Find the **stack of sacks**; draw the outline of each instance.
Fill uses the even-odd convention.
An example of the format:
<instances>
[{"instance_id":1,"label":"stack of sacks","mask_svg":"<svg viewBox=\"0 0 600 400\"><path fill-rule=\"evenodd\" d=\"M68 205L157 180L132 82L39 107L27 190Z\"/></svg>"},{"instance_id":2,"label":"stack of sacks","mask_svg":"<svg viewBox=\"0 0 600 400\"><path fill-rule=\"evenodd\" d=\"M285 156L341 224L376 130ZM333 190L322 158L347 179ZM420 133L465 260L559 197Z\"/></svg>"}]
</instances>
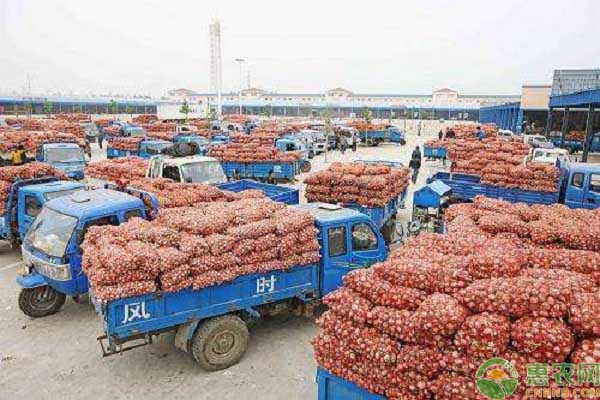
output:
<instances>
[{"instance_id":1,"label":"stack of sacks","mask_svg":"<svg viewBox=\"0 0 600 400\"><path fill-rule=\"evenodd\" d=\"M568 132L566 135L566 139L568 140L583 141L585 138L585 131L576 131L575 130Z\"/></svg>"},{"instance_id":2,"label":"stack of sacks","mask_svg":"<svg viewBox=\"0 0 600 400\"><path fill-rule=\"evenodd\" d=\"M141 137L113 137L108 141L107 148L110 148L131 151L138 151L140 143L145 139Z\"/></svg>"},{"instance_id":3,"label":"stack of sacks","mask_svg":"<svg viewBox=\"0 0 600 400\"><path fill-rule=\"evenodd\" d=\"M596 252L600 250L600 212L591 210L579 209L572 209L564 205L558 204L549 206L537 205L528 205L521 203L511 203L506 201L490 199L483 196L477 196L471 204L451 205L446 214L448 232L459 233L464 232L465 228L471 230L476 229L480 235L492 236L511 237L519 240L522 245L535 248L550 250L564 249ZM574 253L569 262L573 265L578 265L577 258L579 253ZM555 262L563 257L558 257Z\"/></svg>"},{"instance_id":4,"label":"stack of sacks","mask_svg":"<svg viewBox=\"0 0 600 400\"><path fill-rule=\"evenodd\" d=\"M70 114L56 114L54 118L57 120L62 120L73 123L78 123L84 121L89 121L92 117L88 114L77 113L74 113Z\"/></svg>"},{"instance_id":5,"label":"stack of sacks","mask_svg":"<svg viewBox=\"0 0 600 400\"><path fill-rule=\"evenodd\" d=\"M85 129L77 122L70 122L66 120L46 119L25 119L23 122L23 130L38 131L52 131L64 133L69 133L78 138L85 138Z\"/></svg>"},{"instance_id":6,"label":"stack of sacks","mask_svg":"<svg viewBox=\"0 0 600 400\"><path fill-rule=\"evenodd\" d=\"M306 198L308 202L322 202L335 204L340 203L344 204L355 203L369 207L384 207L391 199L399 196L408 186L408 176L409 172L407 168L393 168L383 165L370 165L359 163L344 163L336 162L331 164L328 169L312 174L305 178L306 188Z\"/></svg>"},{"instance_id":7,"label":"stack of sacks","mask_svg":"<svg viewBox=\"0 0 600 400\"><path fill-rule=\"evenodd\" d=\"M81 247L83 251L83 268L89 278L92 291L99 301L104 302L119 298L147 293L157 290L173 292L189 288L196 290L230 281L242 275L288 269L294 266L315 263L320 260L319 245L312 215L301 211L291 210L281 204L265 199L250 198L225 202L201 203L193 207L181 207L162 210L156 220L149 222L136 218L118 227L94 227L90 228Z\"/></svg>"},{"instance_id":8,"label":"stack of sacks","mask_svg":"<svg viewBox=\"0 0 600 400\"><path fill-rule=\"evenodd\" d=\"M527 364L572 362L600 362L600 299L597 284L591 276L567 270L531 268L528 264L527 250L520 247L518 241L476 234L421 234L391 254L390 259L367 270L354 271L345 277L343 287L325 297L329 309L318 322L322 330L313 341L316 359L319 366L372 392L394 399L484 399L475 386L475 373L485 360L494 357L501 357L513 363L522 379L513 398L523 398L526 388Z\"/></svg>"},{"instance_id":9,"label":"stack of sacks","mask_svg":"<svg viewBox=\"0 0 600 400\"><path fill-rule=\"evenodd\" d=\"M149 124L158 121L158 119L157 115L153 114L142 114L132 118L132 123L135 124Z\"/></svg>"},{"instance_id":10,"label":"stack of sacks","mask_svg":"<svg viewBox=\"0 0 600 400\"><path fill-rule=\"evenodd\" d=\"M472 123L470 124L457 124L452 127L454 131L457 138L473 138L476 131L477 126L481 127L481 128L485 133L487 138L494 138L497 134L497 128L495 124L476 124Z\"/></svg>"},{"instance_id":11,"label":"stack of sacks","mask_svg":"<svg viewBox=\"0 0 600 400\"><path fill-rule=\"evenodd\" d=\"M179 207L190 207L199 203L224 201L233 201L242 199L259 198L264 198L264 194L260 191L256 190L248 190L238 193L222 190L207 184L195 183L185 183L175 182L169 179L144 178L131 181L128 185L128 187L137 189L154 194L157 198L161 209Z\"/></svg>"},{"instance_id":12,"label":"stack of sacks","mask_svg":"<svg viewBox=\"0 0 600 400\"><path fill-rule=\"evenodd\" d=\"M108 135L110 139L112 136L112 138L120 136L120 127L116 125L109 125L102 128L103 130L104 135Z\"/></svg>"},{"instance_id":13,"label":"stack of sacks","mask_svg":"<svg viewBox=\"0 0 600 400\"><path fill-rule=\"evenodd\" d=\"M128 181L145 177L148 164L148 162L138 157L123 157L121 158L91 162L86 169L86 176L109 181Z\"/></svg>"},{"instance_id":14,"label":"stack of sacks","mask_svg":"<svg viewBox=\"0 0 600 400\"><path fill-rule=\"evenodd\" d=\"M262 146L268 146L272 147L275 140L281 136L278 132L267 131L265 132L253 132L252 134L238 133L233 133L229 135L233 143L250 144L256 144Z\"/></svg>"},{"instance_id":15,"label":"stack of sacks","mask_svg":"<svg viewBox=\"0 0 600 400\"><path fill-rule=\"evenodd\" d=\"M222 145L212 146L209 151L209 155L218 159L221 161L246 163L283 162L289 163L297 161L301 159L303 155L301 151L294 151L284 152L272 146L265 146L258 143L250 143L246 144L238 143L231 143Z\"/></svg>"},{"instance_id":16,"label":"stack of sacks","mask_svg":"<svg viewBox=\"0 0 600 400\"><path fill-rule=\"evenodd\" d=\"M425 142L424 146L430 148L445 148L449 142L446 140L430 139Z\"/></svg>"},{"instance_id":17,"label":"stack of sacks","mask_svg":"<svg viewBox=\"0 0 600 400\"><path fill-rule=\"evenodd\" d=\"M52 131L41 131L19 130L17 131L7 130L0 133L0 152L9 152L18 148L19 145L22 145L26 152L32 154L37 154L44 143L77 143L81 148L85 148L86 144L86 140L71 133Z\"/></svg>"},{"instance_id":18,"label":"stack of sacks","mask_svg":"<svg viewBox=\"0 0 600 400\"><path fill-rule=\"evenodd\" d=\"M10 192L12 184L17 180L38 178L45 177L56 177L61 179L65 179L65 175L62 171L58 170L46 163L33 162L20 166L14 166L0 167L0 216L3 216L7 212L6 208L7 198Z\"/></svg>"},{"instance_id":19,"label":"stack of sacks","mask_svg":"<svg viewBox=\"0 0 600 400\"><path fill-rule=\"evenodd\" d=\"M496 139L486 139L482 141L472 139L460 139L447 144L449 157L452 161L452 172L480 175L482 183L514 189L528 190L546 192L556 192L558 188L559 169L553 165L531 163L523 166L523 162L529 151L529 146L521 141L508 141Z\"/></svg>"},{"instance_id":20,"label":"stack of sacks","mask_svg":"<svg viewBox=\"0 0 600 400\"><path fill-rule=\"evenodd\" d=\"M155 122L153 123L145 123L140 125L145 131L149 133L152 132L175 132L177 124L173 123Z\"/></svg>"}]
</instances>

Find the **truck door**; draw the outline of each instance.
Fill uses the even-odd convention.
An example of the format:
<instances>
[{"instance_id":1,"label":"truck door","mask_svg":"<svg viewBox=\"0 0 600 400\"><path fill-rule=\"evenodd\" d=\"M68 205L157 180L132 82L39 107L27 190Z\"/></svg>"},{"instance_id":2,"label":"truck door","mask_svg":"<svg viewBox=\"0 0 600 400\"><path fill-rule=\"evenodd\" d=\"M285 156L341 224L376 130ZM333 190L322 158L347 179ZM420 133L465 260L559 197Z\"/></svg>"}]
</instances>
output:
<instances>
[{"instance_id":1,"label":"truck door","mask_svg":"<svg viewBox=\"0 0 600 400\"><path fill-rule=\"evenodd\" d=\"M322 244L322 255L323 259L321 275L321 294L324 295L338 288L342 283L342 279L351 269L351 261L352 255L349 245L350 241L347 223L336 226L329 226L322 228L322 233L323 237Z\"/></svg>"},{"instance_id":2,"label":"truck door","mask_svg":"<svg viewBox=\"0 0 600 400\"><path fill-rule=\"evenodd\" d=\"M584 195L584 200L581 208L595 209L600 207L600 174L596 173L590 173L588 176L587 190Z\"/></svg>"},{"instance_id":3,"label":"truck door","mask_svg":"<svg viewBox=\"0 0 600 400\"><path fill-rule=\"evenodd\" d=\"M573 172L568 178L567 186L565 196L565 205L566 205L572 208L581 208L583 203L584 196L585 174L582 172Z\"/></svg>"},{"instance_id":4,"label":"truck door","mask_svg":"<svg viewBox=\"0 0 600 400\"><path fill-rule=\"evenodd\" d=\"M18 212L18 232L20 239L24 238L26 234L34 220L41 211L43 206L41 201L33 194L26 194L21 198L19 199ZM21 192L18 196L21 197Z\"/></svg>"},{"instance_id":5,"label":"truck door","mask_svg":"<svg viewBox=\"0 0 600 400\"><path fill-rule=\"evenodd\" d=\"M382 261L381 255L382 253L380 247L383 245L380 242L381 238L375 231L373 225L365 222L358 222L351 224L351 237L352 255L350 260L353 266L367 267L377 262Z\"/></svg>"}]
</instances>

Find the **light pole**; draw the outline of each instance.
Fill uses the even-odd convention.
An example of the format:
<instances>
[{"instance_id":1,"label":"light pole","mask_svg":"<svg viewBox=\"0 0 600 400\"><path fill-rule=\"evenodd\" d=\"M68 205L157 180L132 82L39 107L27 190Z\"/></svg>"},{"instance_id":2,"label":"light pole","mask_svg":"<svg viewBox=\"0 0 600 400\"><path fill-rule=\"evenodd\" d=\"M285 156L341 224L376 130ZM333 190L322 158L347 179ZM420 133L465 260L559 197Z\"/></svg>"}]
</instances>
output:
<instances>
[{"instance_id":1,"label":"light pole","mask_svg":"<svg viewBox=\"0 0 600 400\"><path fill-rule=\"evenodd\" d=\"M235 61L238 62L239 66L240 78L240 84L238 97L239 107L239 113L241 116L242 112L242 104L241 99L242 95L243 79L242 69L243 63L247 60L240 58L236 58Z\"/></svg>"}]
</instances>

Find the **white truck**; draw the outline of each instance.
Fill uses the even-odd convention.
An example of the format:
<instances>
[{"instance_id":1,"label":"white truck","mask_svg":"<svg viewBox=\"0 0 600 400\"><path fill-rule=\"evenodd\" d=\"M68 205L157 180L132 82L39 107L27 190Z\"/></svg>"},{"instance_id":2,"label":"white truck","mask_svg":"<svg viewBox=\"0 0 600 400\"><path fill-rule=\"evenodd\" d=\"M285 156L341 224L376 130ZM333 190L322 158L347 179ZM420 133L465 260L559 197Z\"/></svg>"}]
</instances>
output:
<instances>
[{"instance_id":1,"label":"white truck","mask_svg":"<svg viewBox=\"0 0 600 400\"><path fill-rule=\"evenodd\" d=\"M215 158L203 156L172 157L163 155L159 155L151 158L146 173L146 177L151 178L167 178L178 182L217 184L227 182L227 178L219 161Z\"/></svg>"}]
</instances>

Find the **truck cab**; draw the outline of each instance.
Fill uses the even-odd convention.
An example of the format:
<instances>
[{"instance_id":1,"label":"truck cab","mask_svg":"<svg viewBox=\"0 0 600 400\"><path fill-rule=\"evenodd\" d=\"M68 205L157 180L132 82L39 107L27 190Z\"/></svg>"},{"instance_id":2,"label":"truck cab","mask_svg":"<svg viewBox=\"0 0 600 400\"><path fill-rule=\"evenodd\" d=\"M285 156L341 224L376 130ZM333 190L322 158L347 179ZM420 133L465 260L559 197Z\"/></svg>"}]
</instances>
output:
<instances>
[{"instance_id":1,"label":"truck cab","mask_svg":"<svg viewBox=\"0 0 600 400\"><path fill-rule=\"evenodd\" d=\"M206 155L208 152L208 148L210 143L207 137L192 135L181 133L173 139L173 144L182 143L195 143L198 147L199 151L199 155Z\"/></svg>"},{"instance_id":2,"label":"truck cab","mask_svg":"<svg viewBox=\"0 0 600 400\"><path fill-rule=\"evenodd\" d=\"M61 181L54 177L48 177L44 178L39 178L23 180L17 180L12 186L7 198L6 209L15 211L0 217L0 240L6 240L12 243L22 242L34 219L40 212L45 203L55 198L68 195L85 188L83 184L77 182L67 181Z\"/></svg>"},{"instance_id":3,"label":"truck cab","mask_svg":"<svg viewBox=\"0 0 600 400\"><path fill-rule=\"evenodd\" d=\"M81 123L80 121L80 126L84 128L86 135L87 140L91 143L96 142L99 135L99 131L97 126L94 122L90 121L82 121Z\"/></svg>"},{"instance_id":4,"label":"truck cab","mask_svg":"<svg viewBox=\"0 0 600 400\"><path fill-rule=\"evenodd\" d=\"M388 248L380 231L369 217L355 210L335 205L323 203L312 203L291 207L293 208L311 213L315 219L315 224L318 230L322 256L319 275L320 281L319 285L320 295L323 296L341 286L343 277L354 269L365 268L375 263L383 261L387 258Z\"/></svg>"},{"instance_id":5,"label":"truck cab","mask_svg":"<svg viewBox=\"0 0 600 400\"><path fill-rule=\"evenodd\" d=\"M144 201L147 195L155 213L158 202L153 195L139 191L134 191L130 189L126 192L104 189L86 191L79 191L73 194L51 200L40 211L23 240L22 253L25 266L17 278L17 282L22 288L19 297L19 307L29 317L42 317L56 313L63 305L67 295L75 298L88 292L88 281L81 267L81 252L80 245L89 226L110 225L118 225L134 217L151 218Z\"/></svg>"},{"instance_id":6,"label":"truck cab","mask_svg":"<svg viewBox=\"0 0 600 400\"><path fill-rule=\"evenodd\" d=\"M552 148L555 146L543 135L523 135L523 142L534 148Z\"/></svg>"},{"instance_id":7,"label":"truck cab","mask_svg":"<svg viewBox=\"0 0 600 400\"><path fill-rule=\"evenodd\" d=\"M528 157L527 158L527 162L542 163L552 165L556 165L557 161L564 162L569 162L569 151L565 149L555 148L545 149L547 148L532 148Z\"/></svg>"},{"instance_id":8,"label":"truck cab","mask_svg":"<svg viewBox=\"0 0 600 400\"><path fill-rule=\"evenodd\" d=\"M163 150L172 146L171 142L163 140L145 140L140 142L137 156L138 156L144 159L149 159L154 156L161 154Z\"/></svg>"},{"instance_id":9,"label":"truck cab","mask_svg":"<svg viewBox=\"0 0 600 400\"><path fill-rule=\"evenodd\" d=\"M84 178L84 172L87 162L85 154L78 144L74 143L46 143L42 145L38 158L39 161L45 162L65 172L66 176L70 178L80 180Z\"/></svg>"},{"instance_id":10,"label":"truck cab","mask_svg":"<svg viewBox=\"0 0 600 400\"><path fill-rule=\"evenodd\" d=\"M150 160L146 175L149 178L166 178L174 180L175 182L217 184L227 182L227 178L219 161L215 158L203 156L171 157L162 155L153 157Z\"/></svg>"},{"instance_id":11,"label":"truck cab","mask_svg":"<svg viewBox=\"0 0 600 400\"><path fill-rule=\"evenodd\" d=\"M600 164L576 163L565 163L561 169L561 175L560 202L572 208L580 208L593 209L600 208Z\"/></svg>"},{"instance_id":12,"label":"truck cab","mask_svg":"<svg viewBox=\"0 0 600 400\"><path fill-rule=\"evenodd\" d=\"M128 137L144 137L146 136L146 132L142 127L135 125L121 125L120 130L121 136Z\"/></svg>"}]
</instances>

